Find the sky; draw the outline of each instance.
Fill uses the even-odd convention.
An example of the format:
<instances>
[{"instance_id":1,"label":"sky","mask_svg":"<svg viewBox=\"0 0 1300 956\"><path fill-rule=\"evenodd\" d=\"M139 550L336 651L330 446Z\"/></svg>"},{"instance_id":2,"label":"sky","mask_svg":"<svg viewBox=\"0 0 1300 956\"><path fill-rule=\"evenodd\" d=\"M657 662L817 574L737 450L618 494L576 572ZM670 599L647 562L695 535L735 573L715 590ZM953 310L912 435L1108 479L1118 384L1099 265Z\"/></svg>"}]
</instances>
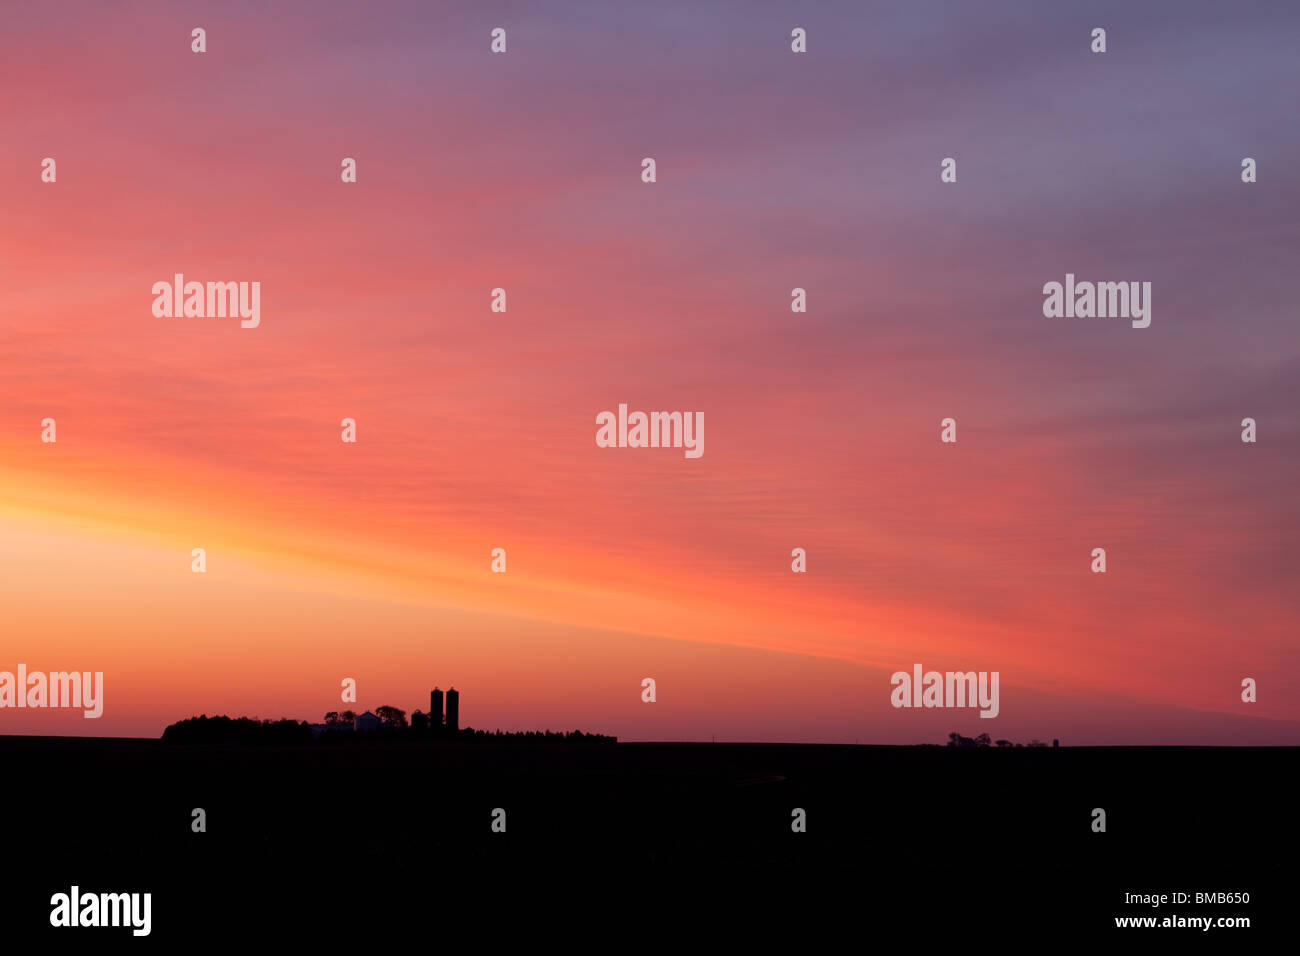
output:
<instances>
[{"instance_id":1,"label":"sky","mask_svg":"<svg viewBox=\"0 0 1300 956\"><path fill-rule=\"evenodd\" d=\"M460 689L462 724L507 730L583 728L629 740L941 743L950 731L1075 744L1300 744L1299 357L1294 272L1300 245L1297 7L1274 3L546 4L21 2L7 6L0 72L0 669L103 671L105 712L0 709L0 733L157 736L168 723L200 712L317 720L328 710L426 706L431 687ZM1000 715L891 707L889 674L915 665L1000 673ZM1152 323L1044 317L1042 287L1069 274L1091 281L1150 281ZM152 285L181 272L190 280L261 282L261 322L154 316ZM703 412L705 451L596 447L596 414L618 408ZM492 28L507 29L507 52L489 52ZM957 182L940 183L942 158L956 158ZM807 30L807 54L790 51L793 27ZM1107 29L1107 52L1090 52L1092 28ZM1258 182L1241 182L1242 157L1257 160ZM792 288L807 289L807 313L791 312ZM357 681L357 705L340 701L342 679ZM357 183L341 182L342 158L356 158ZM491 572L492 549L507 549L507 573ZM1241 442L1242 418L1257 420L1258 441ZM356 419L357 443L340 441L342 419ZM192 28L206 29L207 52L191 52ZM656 159L657 182L641 182L642 158ZM807 550L807 573L792 572L792 548ZM957 442L939 441L945 417L957 420ZM1095 547L1106 548L1107 573L1090 571ZM507 312L489 310L496 287L507 289ZM43 158L56 159L57 181L41 182Z\"/></svg>"}]
</instances>

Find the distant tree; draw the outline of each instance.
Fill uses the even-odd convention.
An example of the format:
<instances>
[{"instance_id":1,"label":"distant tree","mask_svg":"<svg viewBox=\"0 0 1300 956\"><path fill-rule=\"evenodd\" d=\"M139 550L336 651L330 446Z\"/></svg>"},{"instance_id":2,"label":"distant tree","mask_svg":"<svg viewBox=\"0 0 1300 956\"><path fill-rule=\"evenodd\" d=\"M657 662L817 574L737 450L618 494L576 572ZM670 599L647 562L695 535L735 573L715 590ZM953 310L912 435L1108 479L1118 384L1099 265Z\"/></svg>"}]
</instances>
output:
<instances>
[{"instance_id":1,"label":"distant tree","mask_svg":"<svg viewBox=\"0 0 1300 956\"><path fill-rule=\"evenodd\" d=\"M407 724L405 711L399 708L387 705L383 705L375 708L375 713L385 725L401 728L405 728Z\"/></svg>"},{"instance_id":2,"label":"distant tree","mask_svg":"<svg viewBox=\"0 0 1300 956\"><path fill-rule=\"evenodd\" d=\"M311 741L311 728L306 722L297 722L283 718L275 721L243 717L233 719L226 716L209 717L204 716L180 721L167 727L161 736L165 742L186 744L195 743L251 745L286 744Z\"/></svg>"},{"instance_id":3,"label":"distant tree","mask_svg":"<svg viewBox=\"0 0 1300 956\"><path fill-rule=\"evenodd\" d=\"M1000 739L995 742L996 747L1001 748L1012 747L1010 740Z\"/></svg>"},{"instance_id":4,"label":"distant tree","mask_svg":"<svg viewBox=\"0 0 1300 956\"><path fill-rule=\"evenodd\" d=\"M1031 739L1026 746L1031 747L1045 747L1048 745L1036 739Z\"/></svg>"},{"instance_id":5,"label":"distant tree","mask_svg":"<svg viewBox=\"0 0 1300 956\"><path fill-rule=\"evenodd\" d=\"M978 747L989 747L991 743L990 736L986 733L982 733L974 738L974 745Z\"/></svg>"},{"instance_id":6,"label":"distant tree","mask_svg":"<svg viewBox=\"0 0 1300 956\"><path fill-rule=\"evenodd\" d=\"M354 723L357 716L354 711L346 710L339 715L339 720L343 723Z\"/></svg>"},{"instance_id":7,"label":"distant tree","mask_svg":"<svg viewBox=\"0 0 1300 956\"><path fill-rule=\"evenodd\" d=\"M334 724L339 722L339 713L336 711L329 711L324 716L324 722L328 724Z\"/></svg>"}]
</instances>

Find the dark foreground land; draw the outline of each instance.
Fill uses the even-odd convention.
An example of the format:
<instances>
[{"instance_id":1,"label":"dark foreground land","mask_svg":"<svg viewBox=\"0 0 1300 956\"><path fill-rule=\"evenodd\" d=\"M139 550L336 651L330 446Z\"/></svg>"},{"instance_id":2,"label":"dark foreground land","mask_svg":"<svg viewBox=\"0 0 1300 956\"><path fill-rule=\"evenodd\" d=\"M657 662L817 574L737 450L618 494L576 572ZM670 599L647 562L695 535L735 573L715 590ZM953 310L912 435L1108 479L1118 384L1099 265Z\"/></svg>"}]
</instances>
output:
<instances>
[{"instance_id":1,"label":"dark foreground land","mask_svg":"<svg viewBox=\"0 0 1300 956\"><path fill-rule=\"evenodd\" d=\"M465 934L493 952L503 940L566 940L616 952L636 941L687 949L781 931L799 933L813 952L872 944L903 935L925 953L937 934L967 938L979 950L1013 941L1130 935L1161 950L1213 936L1224 949L1288 935L1297 850L1293 777L1297 748L1084 748L957 751L944 748L702 744L482 745L365 741L280 747L175 746L149 740L0 737L0 814L5 824L0 929L8 943L36 933L93 952L105 945L175 949L196 941L311 941L412 939L420 949ZM84 892L152 892L152 934L137 940L125 929L51 929L50 896L77 883ZM1250 916L1250 929L1115 928L1115 916ZM1124 893L1250 893L1250 904L1126 905ZM206 810L207 833L191 832L192 809ZM807 833L791 832L793 809L807 811ZM506 810L506 833L491 832L493 808ZM1092 832L1092 810L1106 810L1106 833Z\"/></svg>"}]
</instances>

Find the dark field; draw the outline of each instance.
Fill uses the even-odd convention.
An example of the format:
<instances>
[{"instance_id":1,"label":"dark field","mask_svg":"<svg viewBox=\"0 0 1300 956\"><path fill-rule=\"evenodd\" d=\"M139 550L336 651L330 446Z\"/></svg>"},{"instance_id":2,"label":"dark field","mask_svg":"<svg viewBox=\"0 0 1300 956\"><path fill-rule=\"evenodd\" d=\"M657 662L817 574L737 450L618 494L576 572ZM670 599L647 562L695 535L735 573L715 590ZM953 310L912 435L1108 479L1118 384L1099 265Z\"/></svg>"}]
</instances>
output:
<instances>
[{"instance_id":1,"label":"dark field","mask_svg":"<svg viewBox=\"0 0 1300 956\"><path fill-rule=\"evenodd\" d=\"M945 748L706 744L568 744L351 742L272 748L167 745L153 740L0 737L0 796L8 875L0 915L7 942L35 933L84 951L114 946L170 948L200 940L308 939L328 942L354 935L377 942L468 933L488 942L521 936L538 941L590 935L588 944L610 952L633 940L725 939L783 930L805 935L816 952L847 931L857 943L911 933L924 953L927 934L964 935L986 945L1052 936L1132 937L1148 946L1215 938L1220 946L1253 944L1282 931L1296 866L1293 775L1300 752L1294 748L1083 748L956 751ZM51 929L49 897L77 883L85 892L151 891L153 932L137 940L125 929ZM1115 915L1251 916L1250 929L1116 929ZM1250 904L1125 905L1124 893L1250 892ZM190 831L194 807L207 810L207 833ZM1107 832L1091 832L1093 807L1105 808ZM795 807L807 812L807 833L790 831ZM491 832L492 811L506 810L506 833Z\"/></svg>"}]
</instances>

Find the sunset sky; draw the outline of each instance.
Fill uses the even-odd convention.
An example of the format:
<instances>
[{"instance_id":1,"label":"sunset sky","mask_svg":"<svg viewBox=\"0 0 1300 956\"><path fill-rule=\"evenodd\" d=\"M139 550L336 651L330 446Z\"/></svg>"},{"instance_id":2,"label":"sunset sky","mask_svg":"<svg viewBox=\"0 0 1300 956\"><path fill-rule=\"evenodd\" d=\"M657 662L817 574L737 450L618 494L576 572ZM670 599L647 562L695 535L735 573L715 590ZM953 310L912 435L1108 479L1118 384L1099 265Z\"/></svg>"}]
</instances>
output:
<instances>
[{"instance_id":1,"label":"sunset sky","mask_svg":"<svg viewBox=\"0 0 1300 956\"><path fill-rule=\"evenodd\" d=\"M8 4L0 48L0 669L104 671L105 713L0 709L0 733L150 736L198 712L315 719L341 707L340 680L357 679L357 709L426 707L433 685L462 691L462 724L491 729L585 729L633 739L940 743L949 731L1074 744L1300 744L1300 320L1296 6L1285 4L805 4L59 3ZM1001 714L891 708L889 673L933 668L1000 672ZM1043 284L1078 279L1152 282L1152 323L1043 317ZM703 411L706 450L597 448L595 415L618 408ZM193 281L260 281L261 320L153 317L151 286L180 272ZM508 53L488 52L495 26L508 30ZM1108 29L1108 53L1088 51L1095 26ZM790 52L792 27L808 30L808 53ZM340 182L341 158L357 159L358 183ZM959 181L939 183L939 160L952 156ZM941 444L939 422L957 419L958 443ZM793 287L807 288L808 313L790 312ZM1258 160L1258 183L1240 182L1244 156ZM507 289L508 312L488 310L493 287ZM808 573L791 573L793 547L808 550ZM1094 547L1107 549L1108 573L1090 573ZM358 443L339 441L344 417L357 419ZM657 680L658 702L641 703L641 678ZM1258 703L1240 701L1242 678L1258 681ZM57 183L40 182L42 158L57 160ZM207 574L191 573L194 547L207 549ZM657 159L658 182L640 182L645 156ZM1246 416L1258 421L1258 443L1239 440ZM508 573L490 572L495 547L507 549ZM190 30L202 26L208 52L191 53ZM57 443L41 442L43 418L57 420Z\"/></svg>"}]
</instances>

